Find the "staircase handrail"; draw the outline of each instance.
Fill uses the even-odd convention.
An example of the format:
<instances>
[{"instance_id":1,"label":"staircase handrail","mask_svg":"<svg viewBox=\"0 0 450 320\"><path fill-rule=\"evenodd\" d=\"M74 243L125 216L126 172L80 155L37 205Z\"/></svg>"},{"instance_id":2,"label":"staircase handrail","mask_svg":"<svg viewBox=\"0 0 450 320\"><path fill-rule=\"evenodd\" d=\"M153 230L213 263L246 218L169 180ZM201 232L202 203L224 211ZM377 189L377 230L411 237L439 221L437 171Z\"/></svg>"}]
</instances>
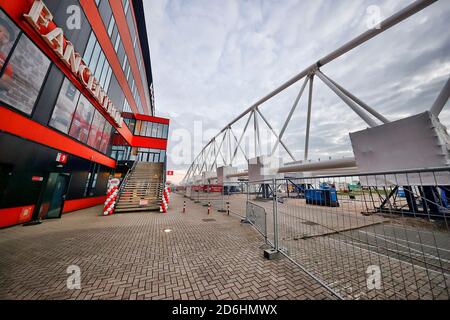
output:
<instances>
[{"instance_id":1,"label":"staircase handrail","mask_svg":"<svg viewBox=\"0 0 450 320\"><path fill-rule=\"evenodd\" d=\"M120 199L124 188L131 174L135 169L136 166L138 162L139 161L135 160L132 166L123 179L120 185L118 193L118 197L116 203L118 203Z\"/></svg>"}]
</instances>

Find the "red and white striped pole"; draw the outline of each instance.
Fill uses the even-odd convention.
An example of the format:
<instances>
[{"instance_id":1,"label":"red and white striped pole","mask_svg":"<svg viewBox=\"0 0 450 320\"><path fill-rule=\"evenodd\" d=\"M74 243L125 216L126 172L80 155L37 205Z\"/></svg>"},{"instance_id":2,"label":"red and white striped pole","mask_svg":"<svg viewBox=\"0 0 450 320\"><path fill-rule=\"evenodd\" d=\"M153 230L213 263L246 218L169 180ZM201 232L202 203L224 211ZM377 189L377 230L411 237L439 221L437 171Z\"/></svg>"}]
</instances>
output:
<instances>
[{"instance_id":1,"label":"red and white striped pole","mask_svg":"<svg viewBox=\"0 0 450 320\"><path fill-rule=\"evenodd\" d=\"M107 194L107 198L104 204L103 215L105 215L105 216L113 214L114 212L115 207L117 198L118 196L118 187L116 184L115 186L111 186L108 190Z\"/></svg>"},{"instance_id":2,"label":"red and white striped pole","mask_svg":"<svg viewBox=\"0 0 450 320\"><path fill-rule=\"evenodd\" d=\"M162 213L166 213L168 208L170 197L170 187L165 187L163 191L163 194L160 207L160 212Z\"/></svg>"}]
</instances>

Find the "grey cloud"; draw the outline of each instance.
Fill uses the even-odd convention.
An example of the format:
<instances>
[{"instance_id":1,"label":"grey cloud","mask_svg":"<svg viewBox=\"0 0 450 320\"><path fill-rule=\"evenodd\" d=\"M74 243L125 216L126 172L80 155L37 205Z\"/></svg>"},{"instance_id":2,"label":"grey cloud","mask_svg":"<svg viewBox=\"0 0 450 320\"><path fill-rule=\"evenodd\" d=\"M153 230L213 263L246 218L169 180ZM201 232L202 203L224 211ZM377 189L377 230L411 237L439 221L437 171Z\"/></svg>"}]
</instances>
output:
<instances>
[{"instance_id":1,"label":"grey cloud","mask_svg":"<svg viewBox=\"0 0 450 320\"><path fill-rule=\"evenodd\" d=\"M366 8L371 5L378 5L384 18L413 2L409 0L393 1L297 0L205 1L153 0L144 2L146 13L153 72L157 114L172 118L171 131L183 128L192 132L195 121L201 120L204 128L217 131L255 101L327 53L366 30ZM324 72L392 120L426 110L431 105L450 73L450 35L447 28L450 17L449 1L439 1L420 13L323 68ZM317 79L315 79L311 135L311 158L348 155L351 151L348 133L365 127L365 123L349 110L347 106ZM300 82L260 108L278 131L279 130L301 84ZM303 158L306 104L305 94L285 135L286 142L299 158ZM450 125L450 110L444 110L440 119L446 126ZM169 167L184 171L187 166L173 166L170 159L170 151L175 145L169 144Z\"/></svg>"}]
</instances>

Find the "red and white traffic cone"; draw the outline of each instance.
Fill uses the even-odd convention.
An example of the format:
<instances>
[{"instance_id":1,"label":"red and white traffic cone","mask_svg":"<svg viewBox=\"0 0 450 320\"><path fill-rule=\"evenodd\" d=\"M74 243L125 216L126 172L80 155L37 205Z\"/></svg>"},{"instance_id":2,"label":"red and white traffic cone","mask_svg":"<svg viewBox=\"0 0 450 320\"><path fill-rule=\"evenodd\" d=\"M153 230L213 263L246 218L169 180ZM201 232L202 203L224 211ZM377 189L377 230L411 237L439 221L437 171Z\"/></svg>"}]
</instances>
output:
<instances>
[{"instance_id":1,"label":"red and white traffic cone","mask_svg":"<svg viewBox=\"0 0 450 320\"><path fill-rule=\"evenodd\" d=\"M210 202L208 202L208 206L207 213L209 215L211 210L211 206Z\"/></svg>"}]
</instances>

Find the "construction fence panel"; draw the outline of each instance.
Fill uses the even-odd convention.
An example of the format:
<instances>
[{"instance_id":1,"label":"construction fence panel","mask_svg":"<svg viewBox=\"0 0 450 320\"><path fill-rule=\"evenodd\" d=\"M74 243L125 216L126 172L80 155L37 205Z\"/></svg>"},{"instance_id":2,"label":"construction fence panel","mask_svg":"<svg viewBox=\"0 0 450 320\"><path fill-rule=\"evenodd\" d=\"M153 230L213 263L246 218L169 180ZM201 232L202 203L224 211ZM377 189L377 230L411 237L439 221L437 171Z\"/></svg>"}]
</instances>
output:
<instances>
[{"instance_id":1,"label":"construction fence panel","mask_svg":"<svg viewBox=\"0 0 450 320\"><path fill-rule=\"evenodd\" d=\"M343 299L450 299L450 234L449 230L450 206L450 168L370 174L359 174L355 176L338 176L276 179L276 196L273 200L276 205L278 249L296 263L317 278Z\"/></svg>"}]
</instances>

